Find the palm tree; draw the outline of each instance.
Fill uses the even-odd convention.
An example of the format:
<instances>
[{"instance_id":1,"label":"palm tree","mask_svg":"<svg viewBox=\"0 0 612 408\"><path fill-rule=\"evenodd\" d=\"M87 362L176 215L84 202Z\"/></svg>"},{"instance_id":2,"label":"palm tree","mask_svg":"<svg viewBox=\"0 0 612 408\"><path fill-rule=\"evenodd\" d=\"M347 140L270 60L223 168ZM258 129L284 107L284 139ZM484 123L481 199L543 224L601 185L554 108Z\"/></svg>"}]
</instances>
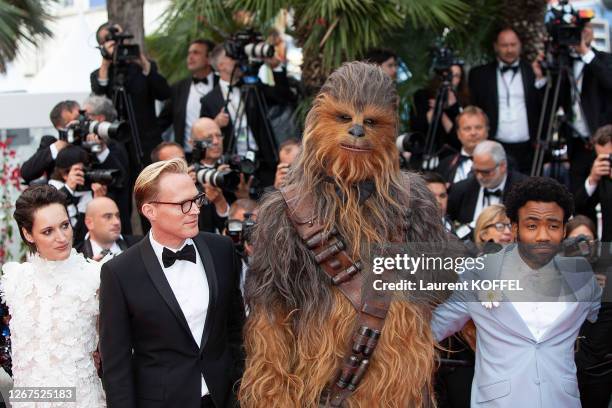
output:
<instances>
[{"instance_id":1,"label":"palm tree","mask_svg":"<svg viewBox=\"0 0 612 408\"><path fill-rule=\"evenodd\" d=\"M51 32L47 28L45 24L49 17L45 10L43 1L29 0L0 0L0 72L5 72L6 66L8 62L15 58L20 42L27 41L35 44L37 36L50 36Z\"/></svg>"}]
</instances>

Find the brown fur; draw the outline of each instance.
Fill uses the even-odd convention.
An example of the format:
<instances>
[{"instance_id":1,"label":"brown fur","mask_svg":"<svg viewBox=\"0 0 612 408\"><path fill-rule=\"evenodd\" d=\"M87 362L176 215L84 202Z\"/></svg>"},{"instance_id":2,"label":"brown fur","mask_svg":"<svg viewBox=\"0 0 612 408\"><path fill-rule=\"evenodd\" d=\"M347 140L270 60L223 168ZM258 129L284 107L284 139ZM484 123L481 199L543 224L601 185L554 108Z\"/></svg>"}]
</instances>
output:
<instances>
[{"instance_id":1,"label":"brown fur","mask_svg":"<svg viewBox=\"0 0 612 408\"><path fill-rule=\"evenodd\" d=\"M296 186L303 196L314 197L315 215L329 229L336 225L354 257L370 265L373 245L383 243L400 234L406 242L440 242L446 240L433 197L419 177L400 173L394 141L396 134L396 96L393 83L379 68L363 63L353 63L345 65L329 77L307 118L303 151L287 182ZM246 366L238 398L242 407L317 407L320 393L337 371L346 352L354 329L356 312L348 301L330 282L295 232L287 215L285 203L278 192L264 199L258 215L258 225L255 231L255 249L245 288L250 313L245 332ZM434 369L434 343L430 330L428 304L398 299L392 302L380 340L366 375L354 394L344 403L348 407L418 407L426 403L422 390L432 391L431 377ZM371 197L360 206L355 182L372 179L377 187ZM347 132L352 123L363 123L364 119L374 120L373 126L365 126L366 136L356 141ZM369 153L357 153L340 148L340 143L358 143L372 148ZM341 200L335 190L337 185L346 199ZM350 116L351 122L341 119L342 114ZM324 180L332 176L336 185Z\"/></svg>"}]
</instances>

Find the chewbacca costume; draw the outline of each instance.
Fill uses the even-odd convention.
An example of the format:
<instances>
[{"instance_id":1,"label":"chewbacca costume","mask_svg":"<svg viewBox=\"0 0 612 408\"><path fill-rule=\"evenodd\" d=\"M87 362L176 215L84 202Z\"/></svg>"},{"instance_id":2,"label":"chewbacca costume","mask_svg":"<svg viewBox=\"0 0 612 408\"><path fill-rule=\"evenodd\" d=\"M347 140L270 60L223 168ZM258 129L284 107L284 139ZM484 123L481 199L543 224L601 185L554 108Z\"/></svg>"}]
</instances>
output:
<instances>
[{"instance_id":1,"label":"chewbacca costume","mask_svg":"<svg viewBox=\"0 0 612 408\"><path fill-rule=\"evenodd\" d=\"M267 196L260 207L254 241L255 248L246 283L246 298L250 312L245 331L246 366L239 393L241 407L288 408L330 406L330 400L320 398L336 381L354 341L357 312L350 300L333 283L296 231L286 199L299 206L301 202L307 203L312 215L305 223L321 225L325 233L334 232L342 239L347 255L367 266L359 274L370 274L372 247L389 241L400 242L444 242L446 238L434 198L419 177L401 172L395 142L397 131L397 96L394 83L379 67L361 62L344 64L329 77L316 99L307 117L302 152L287 179L286 188ZM432 375L435 368L435 343L429 325L431 304L393 298L382 331L366 372L356 388L341 404L345 407L421 407L432 404Z\"/></svg>"}]
</instances>

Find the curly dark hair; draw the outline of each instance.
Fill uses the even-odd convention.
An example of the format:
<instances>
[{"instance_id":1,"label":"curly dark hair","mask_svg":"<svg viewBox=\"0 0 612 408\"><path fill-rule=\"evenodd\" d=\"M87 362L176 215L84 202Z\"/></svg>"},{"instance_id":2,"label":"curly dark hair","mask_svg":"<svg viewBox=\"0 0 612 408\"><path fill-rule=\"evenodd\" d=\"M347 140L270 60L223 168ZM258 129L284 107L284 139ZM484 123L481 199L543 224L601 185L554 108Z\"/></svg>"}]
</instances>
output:
<instances>
[{"instance_id":1,"label":"curly dark hair","mask_svg":"<svg viewBox=\"0 0 612 408\"><path fill-rule=\"evenodd\" d=\"M557 203L564 210L564 222L565 224L574 212L574 203L573 196L566 187L554 179L546 177L529 177L529 178L513 186L507 195L505 199L506 212L512 223L517 223L519 209L525 205L528 201L551 202Z\"/></svg>"},{"instance_id":2,"label":"curly dark hair","mask_svg":"<svg viewBox=\"0 0 612 408\"><path fill-rule=\"evenodd\" d=\"M36 186L28 187L19 197L16 201L15 205L14 218L18 226L19 232L23 241L29 248L32 253L36 252L36 248L34 244L26 239L23 233L23 228L31 234L33 226L35 212L41 208L53 204L59 204L65 207L66 198L64 194L51 185L38 185Z\"/></svg>"}]
</instances>

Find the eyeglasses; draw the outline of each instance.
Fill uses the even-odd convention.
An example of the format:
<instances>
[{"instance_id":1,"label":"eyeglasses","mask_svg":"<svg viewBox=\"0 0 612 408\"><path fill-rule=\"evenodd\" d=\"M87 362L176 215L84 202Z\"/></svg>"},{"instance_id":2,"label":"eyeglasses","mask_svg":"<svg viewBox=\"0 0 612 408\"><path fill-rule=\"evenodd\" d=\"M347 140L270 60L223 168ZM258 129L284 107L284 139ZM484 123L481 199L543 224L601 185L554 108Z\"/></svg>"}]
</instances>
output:
<instances>
[{"instance_id":1,"label":"eyeglasses","mask_svg":"<svg viewBox=\"0 0 612 408\"><path fill-rule=\"evenodd\" d=\"M509 230L511 230L511 223L497 222L495 223L489 224L484 227L484 229L487 229L491 227L495 227L496 231L501 232L503 232L506 228Z\"/></svg>"},{"instance_id":2,"label":"eyeglasses","mask_svg":"<svg viewBox=\"0 0 612 408\"><path fill-rule=\"evenodd\" d=\"M473 167L472 166L472 171L476 176L476 174L480 174L486 177L494 173L495 171L499 166L499 164L496 165L496 166L490 169L477 169Z\"/></svg>"},{"instance_id":3,"label":"eyeglasses","mask_svg":"<svg viewBox=\"0 0 612 408\"><path fill-rule=\"evenodd\" d=\"M206 201L206 197L205 193L200 193L192 199L187 200L180 202L171 202L151 201L150 204L160 204L177 205L181 206L181 210L183 214L187 214L191 211L193 203L199 208L203 206Z\"/></svg>"}]
</instances>

